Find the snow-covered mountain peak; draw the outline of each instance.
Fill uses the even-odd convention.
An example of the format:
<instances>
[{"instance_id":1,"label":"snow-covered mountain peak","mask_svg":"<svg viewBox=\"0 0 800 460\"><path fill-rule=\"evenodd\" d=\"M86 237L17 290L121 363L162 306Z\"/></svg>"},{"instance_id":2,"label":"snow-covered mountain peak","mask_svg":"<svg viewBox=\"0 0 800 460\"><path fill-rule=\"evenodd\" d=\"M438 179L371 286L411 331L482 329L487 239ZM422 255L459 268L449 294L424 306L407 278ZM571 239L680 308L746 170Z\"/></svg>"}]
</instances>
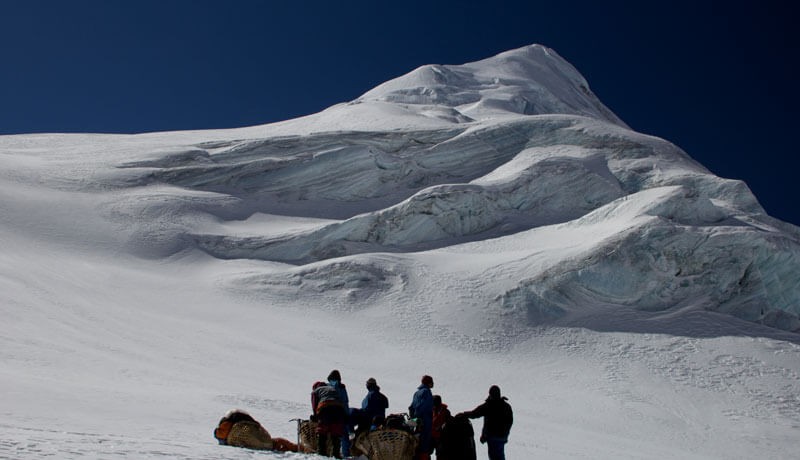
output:
<instances>
[{"instance_id":1,"label":"snow-covered mountain peak","mask_svg":"<svg viewBox=\"0 0 800 460\"><path fill-rule=\"evenodd\" d=\"M588 84L576 69L553 50L541 45L530 45L475 62L459 65L428 65L422 66L407 74L384 83L362 95L358 101L379 101L421 106L444 106L452 108L472 120L482 120L509 115L568 114L586 116L625 126L623 122L598 100L589 88Z\"/></svg>"},{"instance_id":2,"label":"snow-covered mountain peak","mask_svg":"<svg viewBox=\"0 0 800 460\"><path fill-rule=\"evenodd\" d=\"M800 228L770 218L744 183L716 176L668 141L632 131L594 98L580 74L552 50L535 44L464 65L427 65L378 87L356 100L296 120L238 129L129 135L53 134L0 136L0 405L3 415L0 458L84 458L311 459L303 453L253 453L217 444L210 434L220 416L235 406L250 411L274 436L296 439L298 417L307 417L309 387L336 366L350 385L374 375L391 401L390 413L404 412L422 373L431 373L453 413L473 408L490 384L499 384L514 406L515 422L508 448L509 458L727 458L790 458L795 454L800 408ZM359 385L351 385L351 401L360 401Z\"/></svg>"}]
</instances>

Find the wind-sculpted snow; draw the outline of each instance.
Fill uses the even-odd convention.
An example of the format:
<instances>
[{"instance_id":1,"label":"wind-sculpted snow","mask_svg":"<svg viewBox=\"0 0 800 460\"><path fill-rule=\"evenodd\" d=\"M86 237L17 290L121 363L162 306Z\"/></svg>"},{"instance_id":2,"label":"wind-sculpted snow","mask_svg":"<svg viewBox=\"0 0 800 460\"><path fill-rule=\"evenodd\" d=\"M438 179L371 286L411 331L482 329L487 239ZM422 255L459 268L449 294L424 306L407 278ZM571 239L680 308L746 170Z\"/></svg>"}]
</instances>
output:
<instances>
[{"instance_id":1,"label":"wind-sculpted snow","mask_svg":"<svg viewBox=\"0 0 800 460\"><path fill-rule=\"evenodd\" d=\"M450 107L467 117L481 120L507 113L530 115L559 113L589 116L624 126L623 122L601 103L591 91L585 79L553 50L539 45L532 46L510 51L482 61L461 65L426 65L398 78L385 83L364 94L359 100L369 101L374 100L391 102L396 104L431 105Z\"/></svg>"},{"instance_id":2,"label":"wind-sculpted snow","mask_svg":"<svg viewBox=\"0 0 800 460\"><path fill-rule=\"evenodd\" d=\"M744 183L716 177L668 142L595 120L567 115L538 115L443 129L389 132L336 132L272 138L200 143L186 150L122 164L125 186L135 189L163 183L211 194L201 206L196 199L168 200L158 206L184 218L201 211L224 221L246 218L256 213L332 219L301 231L240 234L214 225L147 226L132 233L131 240L158 242L162 253L195 247L221 259L251 259L300 264L374 252L411 253L496 238L547 226L564 225L580 228L613 224L621 227L601 240L589 233L590 245L580 259L570 255L543 270L517 280L518 286L503 292L501 304L507 309L524 311L530 325L566 319L588 304L660 311L688 305L723 312L789 330L798 329L798 232L782 232L765 213ZM626 225L618 217L628 197L657 190L679 190L666 195L656 192L636 214L624 214L632 222L646 215L647 221ZM334 289L332 284L321 283L315 290Z\"/></svg>"},{"instance_id":3,"label":"wind-sculpted snow","mask_svg":"<svg viewBox=\"0 0 800 460\"><path fill-rule=\"evenodd\" d=\"M586 161L573 158L549 158L505 182L486 185L468 184L435 186L424 189L403 202L384 210L357 216L340 223L335 223L309 233L282 239L260 239L251 237L237 241L235 237L207 235L196 235L197 243L209 252L222 257L247 257L292 262L304 262L364 252L389 251L410 251L501 235L537 226L567 221L581 216L587 212L622 195L619 185L593 170L593 158Z\"/></svg>"},{"instance_id":4,"label":"wind-sculpted snow","mask_svg":"<svg viewBox=\"0 0 800 460\"><path fill-rule=\"evenodd\" d=\"M306 234L264 238L201 234L193 236L200 247L220 257L248 257L299 263L362 252L420 250L511 233L533 227L571 221L620 197L650 187L688 183L701 194L709 194L751 212L760 208L741 182L722 180L703 171L674 146L648 138L640 138L625 132L596 134L591 131L592 122L583 118L541 117L471 129L422 148L398 149L387 155L385 148L379 164L367 154L358 160L340 150L330 154L323 160L309 159L305 169L289 165L290 172L278 172L279 167L262 172L259 192L272 198L261 200L261 212L274 212L278 203L291 198L295 213L304 214L313 205L318 217L329 217L329 212L321 203L336 204L335 210L356 209L370 211ZM243 196L251 179L232 172L227 165L219 165L212 174L206 166L197 173L204 177L211 174ZM196 184L191 170L170 168L149 172L147 178L159 177L181 185ZM375 180L366 182L374 188L380 183L384 200L394 197L399 203L379 210L371 210L377 197L359 189L369 175ZM331 151L335 137L326 136L327 141L316 148ZM272 180L275 175L290 177L294 180ZM421 186L448 180L446 185ZM712 219L724 218L713 213ZM210 188L206 182L199 188ZM319 166L310 164L322 160Z\"/></svg>"},{"instance_id":5,"label":"wind-sculpted snow","mask_svg":"<svg viewBox=\"0 0 800 460\"><path fill-rule=\"evenodd\" d=\"M708 211L711 206L707 199L686 195L686 189L678 188L666 201L656 204L643 214L653 216L615 234L579 257L563 260L532 278L522 281L519 287L508 291L502 299L503 307L525 311L530 323L550 322L573 313L579 317L584 310L599 306L626 307L647 311L661 311L690 306L733 314L738 317L789 330L799 329L800 279L796 273L800 252L798 241L777 233L766 233L760 229L734 222L710 225L698 220L713 214ZM607 222L616 218L622 201L598 212L602 217L590 215L567 225L580 226L582 221ZM675 220L664 218L665 213L675 215Z\"/></svg>"},{"instance_id":6,"label":"wind-sculpted snow","mask_svg":"<svg viewBox=\"0 0 800 460\"><path fill-rule=\"evenodd\" d=\"M202 156L194 149L182 154L151 160L126 163L123 167L145 172L133 175L130 180L134 185L162 182L199 189L223 192L249 200L261 200L264 207L286 205L298 209L308 208L307 213L318 213L320 203L331 201L340 203L347 212L353 212L346 203L365 202L366 209L384 204L405 189L424 186L430 175L422 173L415 159L416 153L455 136L462 130L444 130L413 133L339 133L256 140L219 142L200 144ZM339 207L327 207L333 215L342 212Z\"/></svg>"},{"instance_id":7,"label":"wind-sculpted snow","mask_svg":"<svg viewBox=\"0 0 800 460\"><path fill-rule=\"evenodd\" d=\"M401 290L407 276L404 269L398 261L385 257L371 257L363 259L341 259L329 262L313 264L275 273L246 275L236 279L231 285L233 289L268 293L280 302L292 303L299 295L313 301L318 298L318 304L335 311L351 311L364 309L370 306L369 302Z\"/></svg>"}]
</instances>

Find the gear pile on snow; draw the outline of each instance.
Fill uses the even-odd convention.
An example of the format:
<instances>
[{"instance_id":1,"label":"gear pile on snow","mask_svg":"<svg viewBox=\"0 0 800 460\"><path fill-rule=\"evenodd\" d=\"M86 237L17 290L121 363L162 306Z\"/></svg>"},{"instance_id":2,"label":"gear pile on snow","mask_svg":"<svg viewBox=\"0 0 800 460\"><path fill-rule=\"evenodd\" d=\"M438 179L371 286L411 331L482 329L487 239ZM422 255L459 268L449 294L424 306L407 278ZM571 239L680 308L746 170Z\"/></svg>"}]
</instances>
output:
<instances>
[{"instance_id":1,"label":"gear pile on snow","mask_svg":"<svg viewBox=\"0 0 800 460\"><path fill-rule=\"evenodd\" d=\"M282 438L273 438L265 428L244 410L232 410L223 417L214 431L214 436L220 444L257 450L267 450L314 453L318 452L316 431L317 423L311 420L298 420L298 443L296 444ZM411 427L402 428L385 426L372 431L360 433L354 440L352 453L357 456L363 456L371 460L412 460L417 446L417 440ZM328 452L333 452L333 447L329 441ZM334 438L328 438L331 442Z\"/></svg>"},{"instance_id":2,"label":"gear pile on snow","mask_svg":"<svg viewBox=\"0 0 800 460\"><path fill-rule=\"evenodd\" d=\"M240 410L232 410L223 417L214 431L214 436L221 445L227 445L258 450L265 450L288 451L296 452L298 450L297 445L283 438L272 438L267 430L251 416L247 412Z\"/></svg>"}]
</instances>

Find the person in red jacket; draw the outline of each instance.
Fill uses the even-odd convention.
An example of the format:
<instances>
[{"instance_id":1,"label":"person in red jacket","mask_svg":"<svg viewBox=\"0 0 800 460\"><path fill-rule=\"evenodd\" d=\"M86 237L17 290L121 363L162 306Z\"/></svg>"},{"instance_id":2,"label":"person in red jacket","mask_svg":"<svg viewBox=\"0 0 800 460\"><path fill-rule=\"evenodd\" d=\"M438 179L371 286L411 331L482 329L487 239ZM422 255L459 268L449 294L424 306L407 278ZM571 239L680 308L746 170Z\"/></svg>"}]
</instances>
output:
<instances>
[{"instance_id":1,"label":"person in red jacket","mask_svg":"<svg viewBox=\"0 0 800 460\"><path fill-rule=\"evenodd\" d=\"M441 455L440 448L441 437L444 426L452 417L447 405L443 403L440 395L433 395L433 407L432 432L431 436L433 448L436 453L436 458L440 460Z\"/></svg>"}]
</instances>

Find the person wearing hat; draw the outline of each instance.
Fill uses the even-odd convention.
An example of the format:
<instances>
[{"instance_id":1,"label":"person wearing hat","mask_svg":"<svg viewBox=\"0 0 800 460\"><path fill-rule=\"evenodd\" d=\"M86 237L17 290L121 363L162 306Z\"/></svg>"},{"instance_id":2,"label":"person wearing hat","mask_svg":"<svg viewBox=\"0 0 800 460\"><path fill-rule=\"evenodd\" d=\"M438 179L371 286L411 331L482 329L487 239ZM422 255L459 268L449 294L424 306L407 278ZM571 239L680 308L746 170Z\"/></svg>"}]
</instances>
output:
<instances>
[{"instance_id":1,"label":"person wearing hat","mask_svg":"<svg viewBox=\"0 0 800 460\"><path fill-rule=\"evenodd\" d=\"M492 385L489 390L489 395L485 402L473 410L456 415L459 416L463 415L473 419L483 417L484 423L479 442L487 444L488 454L490 460L505 460L504 447L507 442L511 427L513 423L513 412L511 407L508 403L507 398L501 395L500 388L496 385Z\"/></svg>"},{"instance_id":2,"label":"person wearing hat","mask_svg":"<svg viewBox=\"0 0 800 460\"><path fill-rule=\"evenodd\" d=\"M349 419L350 417L349 399L346 387L342 380L340 372L336 368L329 373L327 379L328 383L331 387L335 388L344 407L345 412L344 427L344 432L341 437L341 454L347 458L350 454L350 442L349 435L350 431L349 427L350 423Z\"/></svg>"},{"instance_id":3,"label":"person wearing hat","mask_svg":"<svg viewBox=\"0 0 800 460\"><path fill-rule=\"evenodd\" d=\"M434 385L433 378L428 375L424 375L419 386L413 396L411 405L409 407L409 417L418 419L420 439L417 457L420 460L429 460L431 452L432 421L433 415L433 398L431 390Z\"/></svg>"},{"instance_id":4,"label":"person wearing hat","mask_svg":"<svg viewBox=\"0 0 800 460\"><path fill-rule=\"evenodd\" d=\"M389 406L388 398L380 392L380 388L377 383L375 378L370 377L366 382L366 388L368 392L362 402L362 417L372 426L376 426L382 424L385 419L386 414L386 410Z\"/></svg>"}]
</instances>

